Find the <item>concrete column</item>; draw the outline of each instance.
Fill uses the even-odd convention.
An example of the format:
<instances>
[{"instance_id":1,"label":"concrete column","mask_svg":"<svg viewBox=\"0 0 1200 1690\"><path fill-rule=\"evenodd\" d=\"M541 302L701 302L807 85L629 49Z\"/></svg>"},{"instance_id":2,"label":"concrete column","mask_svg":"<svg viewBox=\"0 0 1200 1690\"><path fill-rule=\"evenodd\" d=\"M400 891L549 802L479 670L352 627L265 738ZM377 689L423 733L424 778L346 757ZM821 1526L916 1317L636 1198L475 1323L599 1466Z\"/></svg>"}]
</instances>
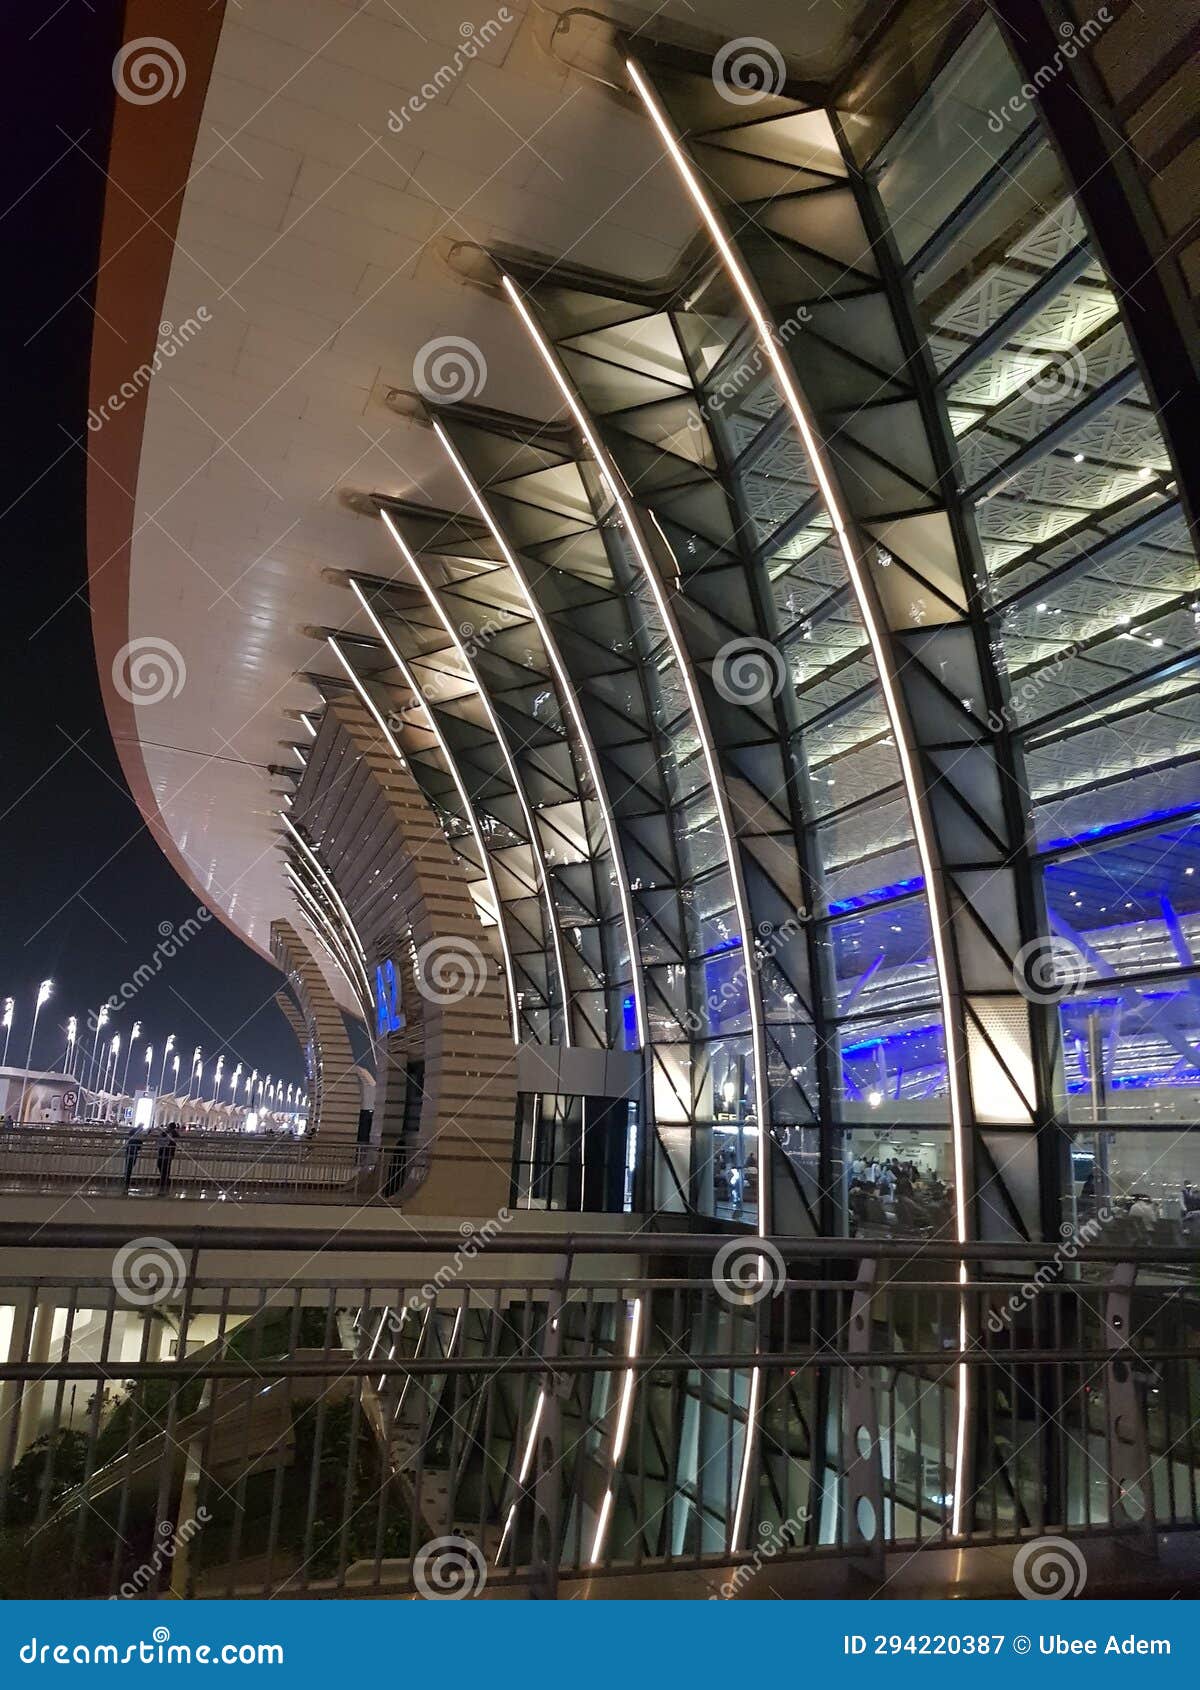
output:
<instances>
[{"instance_id":1,"label":"concrete column","mask_svg":"<svg viewBox=\"0 0 1200 1690\"><path fill-rule=\"evenodd\" d=\"M28 1382L18 1387L22 1397L18 1408L18 1428L14 1464L19 1461L38 1435L45 1389L45 1384L38 1382ZM43 1301L38 1303L31 1336L29 1362L34 1365L47 1362L49 1358L55 1314L55 1304Z\"/></svg>"},{"instance_id":2,"label":"concrete column","mask_svg":"<svg viewBox=\"0 0 1200 1690\"><path fill-rule=\"evenodd\" d=\"M22 1382L8 1379L0 1389L0 1472L6 1471L17 1458L14 1431L19 1422L22 1391ZM19 1290L11 1294L15 1301L6 1307L6 1313L11 1313L11 1323L5 1343L5 1360L11 1364L17 1364L24 1360L24 1334L30 1317L33 1299L31 1291Z\"/></svg>"}]
</instances>

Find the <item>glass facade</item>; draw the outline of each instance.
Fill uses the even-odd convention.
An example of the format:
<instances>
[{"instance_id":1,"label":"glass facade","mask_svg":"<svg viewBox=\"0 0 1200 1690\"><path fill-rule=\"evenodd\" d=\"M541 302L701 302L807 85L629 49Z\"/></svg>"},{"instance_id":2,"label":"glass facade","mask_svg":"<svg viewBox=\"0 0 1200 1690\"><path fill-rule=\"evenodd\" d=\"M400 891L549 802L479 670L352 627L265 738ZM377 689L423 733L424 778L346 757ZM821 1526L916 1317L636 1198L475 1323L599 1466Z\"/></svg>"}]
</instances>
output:
<instances>
[{"instance_id":1,"label":"glass facade","mask_svg":"<svg viewBox=\"0 0 1200 1690\"><path fill-rule=\"evenodd\" d=\"M638 1113L657 1158L639 1191L646 1204L805 1233L1036 1237L1078 1198L1081 1137L1188 1128L1200 1103L1195 669L1200 586L1175 472L1113 287L1007 46L988 17L923 57L924 72L876 89L866 68L836 109L778 94L748 110L714 99L708 71L681 58L630 73L663 147L663 189L691 199L701 228L675 274L653 288L497 250L494 279L531 372L548 373L558 402L550 422L458 404L426 407L463 487L456 510L384 505L410 578L369 582L372 604L424 699L401 710L406 753L476 875L484 839L520 1007L522 1038L646 1053ZM526 1123L527 1201L553 1203L557 1177L583 1183L575 1100ZM1185 1178L1174 1159L1162 1215L1182 1218ZM1152 1184L1152 1159L1107 1161Z\"/></svg>"},{"instance_id":2,"label":"glass facade","mask_svg":"<svg viewBox=\"0 0 1200 1690\"><path fill-rule=\"evenodd\" d=\"M1074 1127L1067 1201L1099 1183L1125 1208L1140 1189L1164 1226L1182 1223L1189 1180L1200 1176L1200 1155L1191 1138L1200 1102L1200 992L1196 976L1198 799L1195 761L1200 730L1195 664L1200 651L1200 577L1172 463L1114 292L1032 103L1021 98L1022 75L989 20L972 34L882 148L860 159L876 173L955 443L958 493L978 536L988 644L1006 689L1005 723L1019 747L1039 891L1053 944L1043 993L1059 1023L1058 1102ZM953 134L956 160L944 159L931 197L920 190L931 159ZM975 110L971 145L959 145L966 108Z\"/></svg>"}]
</instances>

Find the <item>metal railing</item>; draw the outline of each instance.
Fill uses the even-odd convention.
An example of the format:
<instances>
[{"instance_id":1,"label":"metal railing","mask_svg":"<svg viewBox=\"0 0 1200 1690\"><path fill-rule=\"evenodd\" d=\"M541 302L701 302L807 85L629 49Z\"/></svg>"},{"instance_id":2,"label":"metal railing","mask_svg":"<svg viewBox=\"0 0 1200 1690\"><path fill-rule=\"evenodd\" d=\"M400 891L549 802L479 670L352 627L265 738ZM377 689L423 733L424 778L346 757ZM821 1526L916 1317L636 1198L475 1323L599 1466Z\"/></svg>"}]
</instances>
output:
<instances>
[{"instance_id":1,"label":"metal railing","mask_svg":"<svg viewBox=\"0 0 1200 1690\"><path fill-rule=\"evenodd\" d=\"M212 1200L352 1202L368 1197L382 1199L378 1177L380 1149L376 1146L285 1136L188 1132L181 1135L170 1152L164 1151L161 1138L152 1132L132 1143L124 1132L100 1128L49 1129L35 1126L9 1128L0 1133L0 1192L76 1193L88 1196L159 1196Z\"/></svg>"},{"instance_id":2,"label":"metal railing","mask_svg":"<svg viewBox=\"0 0 1200 1690\"><path fill-rule=\"evenodd\" d=\"M1135 1264L1113 1249L999 1245L961 1250L969 1272L910 1245L681 1236L517 1236L495 1222L454 1235L273 1233L269 1241L235 1228L181 1228L172 1239L129 1239L118 1227L0 1229L0 1248L87 1249L89 1271L0 1279L0 1305L12 1310L6 1360L0 1366L0 1595L442 1595L448 1586L554 1595L564 1578L723 1568L732 1587L761 1561L847 1558L882 1575L887 1556L1062 1535L1079 1540L1116 1535L1152 1554L1158 1533L1200 1525L1200 1319L1195 1256L1159 1248ZM339 1272L321 1276L320 1243L339 1252Z\"/></svg>"}]
</instances>

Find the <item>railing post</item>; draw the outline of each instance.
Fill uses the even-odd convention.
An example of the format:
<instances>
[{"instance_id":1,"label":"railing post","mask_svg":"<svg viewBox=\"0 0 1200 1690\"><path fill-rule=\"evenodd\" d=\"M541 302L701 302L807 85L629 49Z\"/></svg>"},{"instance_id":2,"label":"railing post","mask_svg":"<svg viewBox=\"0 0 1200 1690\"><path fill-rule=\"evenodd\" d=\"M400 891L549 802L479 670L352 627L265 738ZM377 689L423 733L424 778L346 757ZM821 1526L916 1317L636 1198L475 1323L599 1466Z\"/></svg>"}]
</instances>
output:
<instances>
[{"instance_id":1,"label":"railing post","mask_svg":"<svg viewBox=\"0 0 1200 1690\"><path fill-rule=\"evenodd\" d=\"M554 1600L557 1596L561 1536L562 1454L560 1382L556 1366L562 1347L562 1329L572 1263L570 1253L561 1259L558 1277L549 1293L542 1354L548 1365L541 1379L544 1395L534 1454L533 1523L530 1557L532 1599Z\"/></svg>"},{"instance_id":2,"label":"railing post","mask_svg":"<svg viewBox=\"0 0 1200 1690\"><path fill-rule=\"evenodd\" d=\"M885 1571L885 1521L877 1391L871 1365L850 1365L847 1369L842 1428L843 1514L847 1542L855 1565L874 1579L882 1579ZM851 1357L870 1351L872 1339L872 1304L877 1288L877 1261L864 1257L860 1262L855 1289L852 1297L847 1350Z\"/></svg>"},{"instance_id":3,"label":"railing post","mask_svg":"<svg viewBox=\"0 0 1200 1690\"><path fill-rule=\"evenodd\" d=\"M1136 1528L1144 1553L1156 1554L1155 1509L1144 1404L1134 1372L1140 1360L1134 1347L1133 1294L1139 1265L1134 1261L1117 1263L1106 1290L1104 1309L1105 1347L1113 1357L1105 1366L1105 1400L1111 1523L1114 1528L1126 1523Z\"/></svg>"}]
</instances>

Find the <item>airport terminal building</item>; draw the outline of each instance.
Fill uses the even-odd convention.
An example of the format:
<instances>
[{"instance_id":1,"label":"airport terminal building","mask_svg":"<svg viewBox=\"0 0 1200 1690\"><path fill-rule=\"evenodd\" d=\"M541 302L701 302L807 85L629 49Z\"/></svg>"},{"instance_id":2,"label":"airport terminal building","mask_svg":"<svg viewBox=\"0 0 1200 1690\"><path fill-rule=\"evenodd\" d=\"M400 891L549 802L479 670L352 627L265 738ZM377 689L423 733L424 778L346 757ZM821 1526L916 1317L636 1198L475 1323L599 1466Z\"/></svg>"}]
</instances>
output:
<instances>
[{"instance_id":1,"label":"airport terminal building","mask_svg":"<svg viewBox=\"0 0 1200 1690\"><path fill-rule=\"evenodd\" d=\"M850 1574L983 1593L1029 1542L1062 1537L1098 1581L1190 1554L1199 1515L1200 893L1197 246L1188 8L1067 0L739 7L664 5L648 20L625 8L302 6L262 0L171 16L131 0L118 61L91 374L88 546L96 659L115 742L145 822L202 905L280 968L280 1003L305 1054L309 1126L299 1147L179 1162L171 1194L131 1193L111 1152L102 1172L0 1144L0 1215L10 1227L5 1552L40 1532L72 1594L110 1594L158 1531L207 1516L151 1581L176 1595L413 1593L737 1595L831 1591Z\"/></svg>"}]
</instances>

